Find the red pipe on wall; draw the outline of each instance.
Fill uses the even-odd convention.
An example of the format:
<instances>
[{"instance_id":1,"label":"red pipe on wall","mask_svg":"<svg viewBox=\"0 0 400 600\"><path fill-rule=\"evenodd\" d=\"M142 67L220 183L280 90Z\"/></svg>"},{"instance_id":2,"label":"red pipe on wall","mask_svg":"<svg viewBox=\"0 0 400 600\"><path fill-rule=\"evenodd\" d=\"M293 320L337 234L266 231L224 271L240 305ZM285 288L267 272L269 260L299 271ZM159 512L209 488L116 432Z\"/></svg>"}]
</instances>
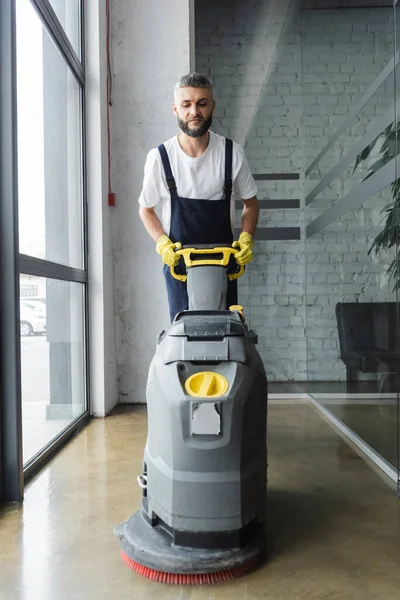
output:
<instances>
[{"instance_id":1,"label":"red pipe on wall","mask_svg":"<svg viewBox=\"0 0 400 600\"><path fill-rule=\"evenodd\" d=\"M111 77L112 76L110 67L111 63L110 58L110 7L109 0L106 0L106 47L107 69L106 85L107 87L107 138L108 150L107 148L108 156L108 205L113 207L115 204L115 195L112 191L111 182L111 146L110 123L110 108L112 104L110 91Z\"/></svg>"}]
</instances>

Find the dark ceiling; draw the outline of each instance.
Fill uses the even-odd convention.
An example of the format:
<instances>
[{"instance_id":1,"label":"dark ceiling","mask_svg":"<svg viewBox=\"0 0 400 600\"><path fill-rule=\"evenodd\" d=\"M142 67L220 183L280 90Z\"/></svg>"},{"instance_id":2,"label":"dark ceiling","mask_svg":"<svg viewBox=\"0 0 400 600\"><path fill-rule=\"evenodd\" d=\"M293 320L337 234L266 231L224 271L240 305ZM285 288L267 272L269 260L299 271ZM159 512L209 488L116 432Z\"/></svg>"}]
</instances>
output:
<instances>
[{"instance_id":1,"label":"dark ceiling","mask_svg":"<svg viewBox=\"0 0 400 600\"><path fill-rule=\"evenodd\" d=\"M387 0L302 0L302 9L305 10L328 9L363 8L368 8L393 7L393 1Z\"/></svg>"}]
</instances>

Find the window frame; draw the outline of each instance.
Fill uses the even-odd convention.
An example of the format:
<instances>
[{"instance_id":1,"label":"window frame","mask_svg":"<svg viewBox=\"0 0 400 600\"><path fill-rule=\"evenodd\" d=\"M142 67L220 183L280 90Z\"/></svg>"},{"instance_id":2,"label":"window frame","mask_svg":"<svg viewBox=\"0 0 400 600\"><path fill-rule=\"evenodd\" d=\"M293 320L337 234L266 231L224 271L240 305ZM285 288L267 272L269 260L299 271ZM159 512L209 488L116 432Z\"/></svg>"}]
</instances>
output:
<instances>
[{"instance_id":1,"label":"window frame","mask_svg":"<svg viewBox=\"0 0 400 600\"><path fill-rule=\"evenodd\" d=\"M81 117L82 144L83 204L83 268L79 269L19 253L18 214L17 98L16 45L16 0L3 0L0 5L0 114L2 135L0 141L0 230L2 259L0 265L0 487L0 501L22 502L23 498L24 483L38 471L67 441L71 436L88 423L90 415L90 383L88 271L88 260L86 118L85 39L85 1L80 2L81 61L48 0L28 0L36 10L40 19L80 86L82 112ZM84 286L85 360L86 392L85 404L86 410L56 437L49 442L34 458L23 465L22 430L21 360L19 301L20 297L19 282L20 274L26 274L78 283Z\"/></svg>"}]
</instances>

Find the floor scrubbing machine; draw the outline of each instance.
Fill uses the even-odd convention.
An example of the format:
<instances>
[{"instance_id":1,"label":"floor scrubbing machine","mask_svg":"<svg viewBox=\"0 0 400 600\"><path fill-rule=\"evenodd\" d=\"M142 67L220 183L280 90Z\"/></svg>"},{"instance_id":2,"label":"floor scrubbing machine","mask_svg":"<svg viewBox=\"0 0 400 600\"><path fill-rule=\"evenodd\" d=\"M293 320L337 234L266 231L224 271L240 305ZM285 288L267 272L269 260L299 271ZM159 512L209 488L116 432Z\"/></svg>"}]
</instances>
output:
<instances>
[{"instance_id":1,"label":"floor scrubbing machine","mask_svg":"<svg viewBox=\"0 0 400 600\"><path fill-rule=\"evenodd\" d=\"M266 428L267 420L267 380L264 367L256 348L257 339L255 333L247 327L241 306L233 306L226 310L227 278L234 279L240 277L245 269L234 260L237 249L230 246L201 247L177 250L185 267L181 275L175 267L170 270L174 277L187 282L189 309L177 314L169 329L158 334L156 351L149 369L146 395L148 415L148 433L143 462L143 471L137 478L142 491L141 508L126 521L115 527L114 532L120 541L122 558L130 568L155 581L183 584L210 583L239 576L254 568L264 553L267 474Z\"/></svg>"}]
</instances>

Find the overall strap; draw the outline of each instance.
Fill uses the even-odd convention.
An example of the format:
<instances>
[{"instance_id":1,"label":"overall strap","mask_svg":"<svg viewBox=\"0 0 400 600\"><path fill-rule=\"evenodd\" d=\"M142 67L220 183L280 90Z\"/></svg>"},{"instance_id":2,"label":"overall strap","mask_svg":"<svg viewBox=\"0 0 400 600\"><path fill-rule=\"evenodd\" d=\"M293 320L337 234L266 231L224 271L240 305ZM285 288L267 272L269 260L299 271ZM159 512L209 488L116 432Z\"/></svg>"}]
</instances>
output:
<instances>
[{"instance_id":1,"label":"overall strap","mask_svg":"<svg viewBox=\"0 0 400 600\"><path fill-rule=\"evenodd\" d=\"M173 190L177 190L175 180L173 176L169 159L167 152L163 143L157 147L160 153L168 187L171 195Z\"/></svg>"},{"instance_id":2,"label":"overall strap","mask_svg":"<svg viewBox=\"0 0 400 600\"><path fill-rule=\"evenodd\" d=\"M225 149L225 174L224 193L226 201L230 202L231 198L232 190L232 160L233 144L231 139L226 138Z\"/></svg>"}]
</instances>

